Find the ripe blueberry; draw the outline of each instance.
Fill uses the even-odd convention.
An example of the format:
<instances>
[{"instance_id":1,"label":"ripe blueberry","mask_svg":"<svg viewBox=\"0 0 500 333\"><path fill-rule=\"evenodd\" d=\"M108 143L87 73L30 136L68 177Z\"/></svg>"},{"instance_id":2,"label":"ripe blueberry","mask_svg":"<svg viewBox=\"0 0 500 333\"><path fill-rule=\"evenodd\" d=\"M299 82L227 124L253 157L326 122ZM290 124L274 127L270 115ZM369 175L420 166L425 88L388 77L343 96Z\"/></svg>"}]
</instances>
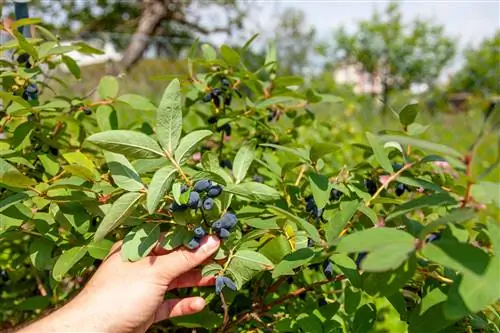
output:
<instances>
[{"instance_id":1,"label":"ripe blueberry","mask_svg":"<svg viewBox=\"0 0 500 333\"><path fill-rule=\"evenodd\" d=\"M211 94L207 94L203 96L202 101L206 103L211 101L212 97L212 95Z\"/></svg>"},{"instance_id":2,"label":"ripe blueberry","mask_svg":"<svg viewBox=\"0 0 500 333\"><path fill-rule=\"evenodd\" d=\"M204 237L206 233L204 229L201 226L194 229L195 238L200 239Z\"/></svg>"},{"instance_id":3,"label":"ripe blueberry","mask_svg":"<svg viewBox=\"0 0 500 333\"><path fill-rule=\"evenodd\" d=\"M210 187L207 193L208 196L213 198L219 196L222 192L222 187L219 185L214 185Z\"/></svg>"},{"instance_id":4,"label":"ripe blueberry","mask_svg":"<svg viewBox=\"0 0 500 333\"><path fill-rule=\"evenodd\" d=\"M169 208L172 212L181 212L185 210L186 210L187 207L184 205L179 205L177 202L173 201Z\"/></svg>"},{"instance_id":5,"label":"ripe blueberry","mask_svg":"<svg viewBox=\"0 0 500 333\"><path fill-rule=\"evenodd\" d=\"M225 96L224 101L225 106L230 106L230 105L232 101L232 94L228 94L230 95Z\"/></svg>"},{"instance_id":6,"label":"ripe blueberry","mask_svg":"<svg viewBox=\"0 0 500 333\"><path fill-rule=\"evenodd\" d=\"M212 116L210 117L209 117L207 121L208 121L209 124L215 124L217 122L218 118L217 116Z\"/></svg>"},{"instance_id":7,"label":"ripe blueberry","mask_svg":"<svg viewBox=\"0 0 500 333\"><path fill-rule=\"evenodd\" d=\"M375 194L377 190L377 186L373 180L369 179L365 179L364 181L364 185L366 189L370 195L374 195Z\"/></svg>"},{"instance_id":8,"label":"ripe blueberry","mask_svg":"<svg viewBox=\"0 0 500 333\"><path fill-rule=\"evenodd\" d=\"M404 184L400 183L399 183L396 188L395 193L397 196L401 196L405 191L406 188Z\"/></svg>"},{"instance_id":9,"label":"ripe blueberry","mask_svg":"<svg viewBox=\"0 0 500 333\"><path fill-rule=\"evenodd\" d=\"M336 201L340 199L343 194L342 192L336 189L332 189L330 193L330 201Z\"/></svg>"},{"instance_id":10,"label":"ripe blueberry","mask_svg":"<svg viewBox=\"0 0 500 333\"><path fill-rule=\"evenodd\" d=\"M221 95L222 94L222 90L218 88L214 88L211 93L212 96L216 97Z\"/></svg>"},{"instance_id":11,"label":"ripe blueberry","mask_svg":"<svg viewBox=\"0 0 500 333\"><path fill-rule=\"evenodd\" d=\"M202 179L195 183L193 189L198 192L202 192L206 191L212 186L212 182L211 181L206 179Z\"/></svg>"},{"instance_id":12,"label":"ripe blueberry","mask_svg":"<svg viewBox=\"0 0 500 333\"><path fill-rule=\"evenodd\" d=\"M198 239L194 238L189 241L189 242L186 246L188 249L193 250L199 247L200 244Z\"/></svg>"},{"instance_id":13,"label":"ripe blueberry","mask_svg":"<svg viewBox=\"0 0 500 333\"><path fill-rule=\"evenodd\" d=\"M229 123L225 123L225 124L217 128L217 131L221 132L221 131L225 132L226 135L229 136L231 135L231 127Z\"/></svg>"},{"instance_id":14,"label":"ripe blueberry","mask_svg":"<svg viewBox=\"0 0 500 333\"><path fill-rule=\"evenodd\" d=\"M229 213L224 214L222 218L220 219L222 227L229 230L233 228L237 223L238 220L235 214L233 213L227 212Z\"/></svg>"},{"instance_id":15,"label":"ripe blueberry","mask_svg":"<svg viewBox=\"0 0 500 333\"><path fill-rule=\"evenodd\" d=\"M217 294L221 294L220 293L224 287L225 286L223 277L221 276L217 276L215 282L215 290Z\"/></svg>"},{"instance_id":16,"label":"ripe blueberry","mask_svg":"<svg viewBox=\"0 0 500 333\"><path fill-rule=\"evenodd\" d=\"M193 192L190 192L188 203L187 205L191 208L198 208L198 204L200 199L199 193L195 191L191 191Z\"/></svg>"},{"instance_id":17,"label":"ripe blueberry","mask_svg":"<svg viewBox=\"0 0 500 333\"><path fill-rule=\"evenodd\" d=\"M227 78L223 78L221 81L221 83L224 88L228 88L229 87L231 83L230 82Z\"/></svg>"},{"instance_id":18,"label":"ripe blueberry","mask_svg":"<svg viewBox=\"0 0 500 333\"><path fill-rule=\"evenodd\" d=\"M220 167L224 168L228 168L228 169L232 170L232 166L233 168L231 161L227 160L228 159L225 159L221 160L219 164L220 166Z\"/></svg>"},{"instance_id":19,"label":"ripe blueberry","mask_svg":"<svg viewBox=\"0 0 500 333\"><path fill-rule=\"evenodd\" d=\"M229 238L230 235L230 231L224 228L222 228L217 231L217 234L220 238L225 239Z\"/></svg>"},{"instance_id":20,"label":"ripe blueberry","mask_svg":"<svg viewBox=\"0 0 500 333\"><path fill-rule=\"evenodd\" d=\"M328 260L323 263L323 269L324 273L327 278L332 278L333 276L333 263L330 261Z\"/></svg>"},{"instance_id":21,"label":"ripe blueberry","mask_svg":"<svg viewBox=\"0 0 500 333\"><path fill-rule=\"evenodd\" d=\"M211 210L213 206L214 202L212 198L206 198L203 202L203 208L206 210Z\"/></svg>"},{"instance_id":22,"label":"ripe blueberry","mask_svg":"<svg viewBox=\"0 0 500 333\"><path fill-rule=\"evenodd\" d=\"M219 219L218 221L215 221L214 224L213 222L211 227L215 230L217 231L221 229L222 227L222 223Z\"/></svg>"},{"instance_id":23,"label":"ripe blueberry","mask_svg":"<svg viewBox=\"0 0 500 333\"><path fill-rule=\"evenodd\" d=\"M357 268L360 269L360 266L362 262L366 256L367 254L367 252L360 252L357 257L355 261Z\"/></svg>"},{"instance_id":24,"label":"ripe blueberry","mask_svg":"<svg viewBox=\"0 0 500 333\"><path fill-rule=\"evenodd\" d=\"M225 286L234 291L238 290L237 289L236 286L233 281L229 278L227 277L223 277L223 279Z\"/></svg>"}]
</instances>

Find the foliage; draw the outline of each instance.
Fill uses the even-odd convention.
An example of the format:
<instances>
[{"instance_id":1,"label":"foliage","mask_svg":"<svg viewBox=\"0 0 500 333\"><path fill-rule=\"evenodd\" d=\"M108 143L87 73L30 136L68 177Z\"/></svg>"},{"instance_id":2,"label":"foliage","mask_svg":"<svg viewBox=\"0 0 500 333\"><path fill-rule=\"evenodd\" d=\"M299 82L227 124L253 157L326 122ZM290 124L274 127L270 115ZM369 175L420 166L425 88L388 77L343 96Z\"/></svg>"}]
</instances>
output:
<instances>
[{"instance_id":1,"label":"foliage","mask_svg":"<svg viewBox=\"0 0 500 333\"><path fill-rule=\"evenodd\" d=\"M203 266L203 275L217 276L217 288L199 288L188 292L205 297L210 304L201 314L173 319L171 325L215 331L270 329L281 332L366 332L382 326L378 318L389 313L400 316L394 326L407 326L410 332L498 331L498 315L493 305L499 298L497 285L500 260L500 244L497 218L500 202L491 196L500 184L484 180L497 165L479 165L483 175L475 177L474 165L476 149L486 135L498 130L498 108L487 113L476 141L465 151L421 138L424 126L415 122L419 108L410 104L393 113L400 127L378 133L339 132L340 123L315 121L314 105L337 103L339 98L306 88L301 77L276 75L276 54L271 52L258 71L249 72L242 60L245 46L238 52L225 45L218 51L207 45L193 47L188 63L188 77L169 81L158 107L143 96L120 93L120 82L116 77L104 76L96 88L97 98L57 96L41 101L37 91L50 87L51 81L42 79L43 67L67 66L75 77L81 74L76 64L65 54L70 51L97 52L82 43L63 48L57 40L27 39L9 29L15 40L0 47L14 51L12 59L3 61L0 78L2 85L0 181L0 217L1 319L7 328L42 313L46 309L62 304L77 291L104 258L115 240L124 239L121 255L124 260L139 260L148 254L164 232L163 247L170 250L182 246L194 248L203 233L217 233L225 241L213 261ZM124 124L119 115L123 113L155 112L155 122ZM16 23L37 24L37 19Z\"/></svg>"},{"instance_id":2,"label":"foliage","mask_svg":"<svg viewBox=\"0 0 500 333\"><path fill-rule=\"evenodd\" d=\"M417 19L408 24L404 23L397 3L391 2L382 15L376 12L370 20L360 21L356 31L351 34L341 28L335 34L334 57L343 60L342 64L353 64L369 74L374 86L380 79L381 93L385 109L387 112L389 94L396 89L407 89L413 84L424 84L431 86L438 77L442 69L448 64L455 54L454 41L445 35L443 27L421 19Z\"/></svg>"}]
</instances>

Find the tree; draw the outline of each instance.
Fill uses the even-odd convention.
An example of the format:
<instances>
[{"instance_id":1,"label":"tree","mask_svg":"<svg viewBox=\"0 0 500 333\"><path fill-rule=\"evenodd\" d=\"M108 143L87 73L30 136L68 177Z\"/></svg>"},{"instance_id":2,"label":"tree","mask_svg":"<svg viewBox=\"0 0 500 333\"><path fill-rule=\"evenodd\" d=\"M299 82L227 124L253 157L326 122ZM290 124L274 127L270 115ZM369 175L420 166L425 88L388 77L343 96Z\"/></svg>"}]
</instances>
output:
<instances>
[{"instance_id":1,"label":"tree","mask_svg":"<svg viewBox=\"0 0 500 333\"><path fill-rule=\"evenodd\" d=\"M408 89L413 84L424 84L432 86L444 67L448 64L455 54L454 40L444 34L443 26L421 19L416 19L406 25L403 21L398 3L390 3L382 15L376 11L370 20L360 21L357 28L353 33L348 33L343 27L334 33L335 44L332 51L335 60L340 61L337 65L354 64L360 66L363 72L368 74L373 84L379 79L381 87L380 93L383 104L383 112L387 110L389 103L389 97L391 92L396 89ZM378 93L374 92L372 97L377 97Z\"/></svg>"},{"instance_id":2,"label":"tree","mask_svg":"<svg viewBox=\"0 0 500 333\"><path fill-rule=\"evenodd\" d=\"M465 62L463 66L454 76L451 82L450 87L452 91L465 91L475 93L485 97L489 97L499 93L499 85L498 80L500 76L500 68L499 64L500 60L500 30L497 30L495 34L490 38L484 39L480 45L476 48L470 47L465 53Z\"/></svg>"},{"instance_id":3,"label":"tree","mask_svg":"<svg viewBox=\"0 0 500 333\"><path fill-rule=\"evenodd\" d=\"M129 1L111 0L65 1L57 2L37 0L30 5L31 16L36 17L51 18L49 22L58 22L48 26L65 38L72 38L91 39L100 33L106 32L106 39L110 41L120 50L124 50L123 56L119 65L120 69L128 70L139 60L148 46L154 45L159 52L176 58L182 50L190 47L196 38L201 35L205 36L214 33L229 33L235 28L241 28L243 19L248 9L246 5L235 0L219 0L210 2L199 0L133 0ZM202 23L203 16L221 14L215 23Z\"/></svg>"}]
</instances>

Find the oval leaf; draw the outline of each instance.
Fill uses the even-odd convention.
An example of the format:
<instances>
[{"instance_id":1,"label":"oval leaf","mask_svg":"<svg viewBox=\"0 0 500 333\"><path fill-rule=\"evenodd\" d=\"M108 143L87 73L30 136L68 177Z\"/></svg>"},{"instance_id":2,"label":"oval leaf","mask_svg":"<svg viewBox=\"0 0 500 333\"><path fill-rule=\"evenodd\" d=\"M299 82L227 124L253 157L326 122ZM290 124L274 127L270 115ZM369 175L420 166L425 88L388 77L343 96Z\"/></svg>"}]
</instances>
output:
<instances>
[{"instance_id":1,"label":"oval leaf","mask_svg":"<svg viewBox=\"0 0 500 333\"><path fill-rule=\"evenodd\" d=\"M177 163L182 164L185 160L189 158L193 151L200 142L204 139L212 134L212 132L208 130L199 130L190 133L181 139L177 148L175 151L175 159Z\"/></svg>"},{"instance_id":2,"label":"oval leaf","mask_svg":"<svg viewBox=\"0 0 500 333\"><path fill-rule=\"evenodd\" d=\"M162 146L168 153L172 155L179 142L182 130L182 119L181 100L180 83L178 79L174 79L166 89L163 95L157 111L156 124L156 131L158 139Z\"/></svg>"},{"instance_id":3,"label":"oval leaf","mask_svg":"<svg viewBox=\"0 0 500 333\"><path fill-rule=\"evenodd\" d=\"M134 131L122 130L111 130L113 131L108 131L97 133L87 138L87 140L104 149L116 153L122 154L128 157L137 158L157 158L164 155L161 149L155 140L143 133Z\"/></svg>"},{"instance_id":4,"label":"oval leaf","mask_svg":"<svg viewBox=\"0 0 500 333\"><path fill-rule=\"evenodd\" d=\"M143 185L140 177L131 164L124 155L104 151L104 155L112 177L117 186L127 191L140 191L146 187Z\"/></svg>"},{"instance_id":5,"label":"oval leaf","mask_svg":"<svg viewBox=\"0 0 500 333\"><path fill-rule=\"evenodd\" d=\"M149 186L147 197L147 208L149 213L152 215L160 203L166 191L170 188L176 170L173 166L168 165L156 171L153 177Z\"/></svg>"},{"instance_id":6,"label":"oval leaf","mask_svg":"<svg viewBox=\"0 0 500 333\"><path fill-rule=\"evenodd\" d=\"M233 174L237 183L239 183L244 179L251 164L255 156L254 147L249 145L243 145L238 151L234 159L233 166Z\"/></svg>"},{"instance_id":7,"label":"oval leaf","mask_svg":"<svg viewBox=\"0 0 500 333\"><path fill-rule=\"evenodd\" d=\"M74 265L84 257L87 252L86 246L79 246L70 249L64 252L59 257L56 262L54 266L52 274L53 278L57 281L61 281L64 276Z\"/></svg>"}]
</instances>

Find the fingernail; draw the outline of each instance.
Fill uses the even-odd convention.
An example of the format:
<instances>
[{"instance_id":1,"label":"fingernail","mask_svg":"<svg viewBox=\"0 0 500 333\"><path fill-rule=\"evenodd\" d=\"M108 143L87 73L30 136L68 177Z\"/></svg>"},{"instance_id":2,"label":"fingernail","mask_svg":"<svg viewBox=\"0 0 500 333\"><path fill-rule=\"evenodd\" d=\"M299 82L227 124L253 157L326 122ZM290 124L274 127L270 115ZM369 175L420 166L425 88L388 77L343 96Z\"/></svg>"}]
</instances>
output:
<instances>
[{"instance_id":1,"label":"fingernail","mask_svg":"<svg viewBox=\"0 0 500 333\"><path fill-rule=\"evenodd\" d=\"M219 244L219 239L213 236L209 236L206 241L202 246L204 251L212 251L218 248Z\"/></svg>"},{"instance_id":2,"label":"fingernail","mask_svg":"<svg viewBox=\"0 0 500 333\"><path fill-rule=\"evenodd\" d=\"M199 299L195 299L192 303L191 301L190 307L192 311L197 312L202 311L205 306L205 300L202 298L197 298Z\"/></svg>"}]
</instances>

